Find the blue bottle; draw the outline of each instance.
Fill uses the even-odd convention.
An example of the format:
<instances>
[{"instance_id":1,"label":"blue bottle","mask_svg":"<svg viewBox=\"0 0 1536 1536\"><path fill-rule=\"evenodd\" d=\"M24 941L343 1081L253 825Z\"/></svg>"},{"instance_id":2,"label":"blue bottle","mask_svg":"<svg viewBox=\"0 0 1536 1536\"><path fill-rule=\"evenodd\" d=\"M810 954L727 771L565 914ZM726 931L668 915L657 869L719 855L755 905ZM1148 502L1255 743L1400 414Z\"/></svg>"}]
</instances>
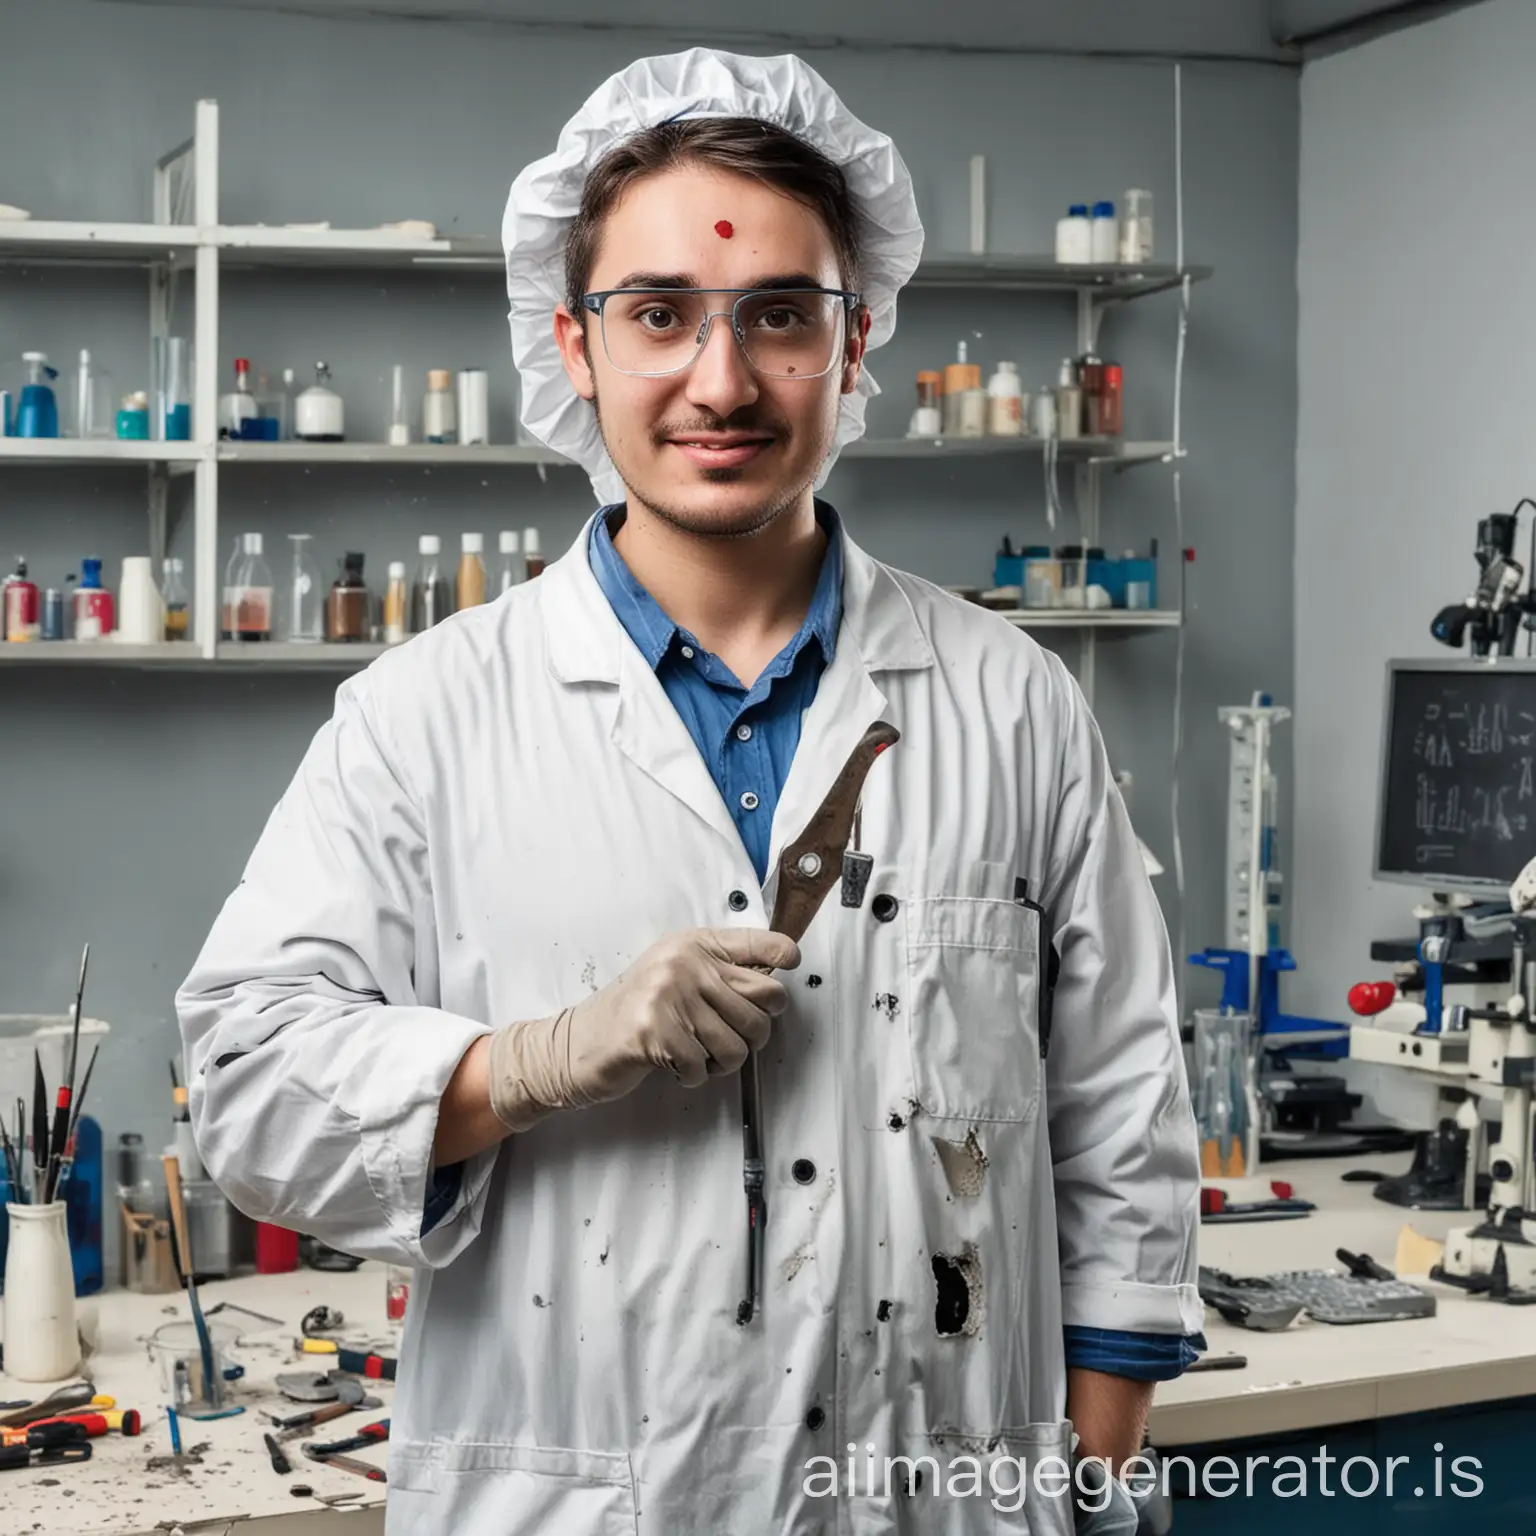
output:
<instances>
[{"instance_id":1,"label":"blue bottle","mask_svg":"<svg viewBox=\"0 0 1536 1536\"><path fill-rule=\"evenodd\" d=\"M11 435L22 438L58 438L59 430L56 396L47 382L58 377L57 370L48 366L46 355L40 352L23 353L28 376L14 411Z\"/></svg>"}]
</instances>

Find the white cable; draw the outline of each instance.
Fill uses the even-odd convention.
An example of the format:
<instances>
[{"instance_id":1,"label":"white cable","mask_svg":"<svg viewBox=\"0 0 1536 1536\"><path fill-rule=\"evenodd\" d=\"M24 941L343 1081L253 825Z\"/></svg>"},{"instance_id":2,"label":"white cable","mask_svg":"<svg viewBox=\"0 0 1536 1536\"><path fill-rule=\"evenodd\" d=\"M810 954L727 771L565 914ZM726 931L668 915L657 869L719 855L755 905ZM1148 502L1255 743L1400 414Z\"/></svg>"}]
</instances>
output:
<instances>
[{"instance_id":1,"label":"white cable","mask_svg":"<svg viewBox=\"0 0 1536 1536\"><path fill-rule=\"evenodd\" d=\"M1173 872L1178 905L1178 949L1174 964L1176 1003L1181 1024L1184 1018L1185 974L1189 954L1186 879L1180 820L1180 781L1183 747L1183 716L1187 613L1187 572L1179 459L1183 451L1182 424L1182 395L1191 283L1185 272L1181 284L1174 380L1172 434L1175 456L1172 483L1176 543L1178 612L1172 730L1170 806ZM1175 147L1175 214L1177 267L1182 274L1184 266L1183 227L1183 177L1182 86L1181 65L1174 64Z\"/></svg>"}]
</instances>

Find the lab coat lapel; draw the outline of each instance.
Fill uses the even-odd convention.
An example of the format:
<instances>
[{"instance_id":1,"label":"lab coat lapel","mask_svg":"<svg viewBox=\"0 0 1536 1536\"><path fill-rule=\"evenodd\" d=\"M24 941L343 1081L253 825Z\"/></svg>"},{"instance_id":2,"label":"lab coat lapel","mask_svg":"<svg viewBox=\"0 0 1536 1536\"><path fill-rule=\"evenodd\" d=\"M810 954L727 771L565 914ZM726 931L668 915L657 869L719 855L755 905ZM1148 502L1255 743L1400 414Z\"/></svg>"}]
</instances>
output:
<instances>
[{"instance_id":1,"label":"lab coat lapel","mask_svg":"<svg viewBox=\"0 0 1536 1536\"><path fill-rule=\"evenodd\" d=\"M868 727L883 718L901 730L887 695L875 678L882 673L930 667L934 659L907 597L888 571L871 559L844 534L844 577L843 614L835 656L823 675L814 700L802 719L801 737L775 813L770 848L768 885L773 885L783 848L800 836Z\"/></svg>"},{"instance_id":2,"label":"lab coat lapel","mask_svg":"<svg viewBox=\"0 0 1536 1536\"><path fill-rule=\"evenodd\" d=\"M549 669L564 685L605 684L618 687L618 702L611 739L626 756L715 832L728 839L747 860L746 850L718 790L687 729L656 676L626 633L592 572L588 556L591 519L568 551L539 577Z\"/></svg>"}]
</instances>

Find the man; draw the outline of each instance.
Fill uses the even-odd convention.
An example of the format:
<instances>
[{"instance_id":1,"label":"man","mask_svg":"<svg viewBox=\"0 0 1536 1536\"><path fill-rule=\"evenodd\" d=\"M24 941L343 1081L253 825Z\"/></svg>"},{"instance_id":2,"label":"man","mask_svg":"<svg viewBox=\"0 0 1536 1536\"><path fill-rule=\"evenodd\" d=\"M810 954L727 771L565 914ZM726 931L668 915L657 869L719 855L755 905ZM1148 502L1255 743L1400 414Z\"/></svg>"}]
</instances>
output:
<instances>
[{"instance_id":1,"label":"man","mask_svg":"<svg viewBox=\"0 0 1536 1536\"><path fill-rule=\"evenodd\" d=\"M1071 1531L1072 1498L1007 1499L999 1468L1077 1452L1119 1463L1138 1449L1153 1379L1178 1373L1201 1319L1193 1279L1197 1161L1175 1020L1167 938L1090 715L1065 669L1016 630L864 555L813 491L839 446L862 429L865 350L885 339L922 238L902 161L799 61L695 52L638 63L603 87L512 192L505 224L513 331L529 427L585 464L607 506L541 580L425 634L345 685L179 996L200 1151L236 1204L353 1252L418 1266L392 1419L389 1530L450 1535ZM768 929L783 848L798 838L868 726L884 718L903 736L869 771L856 832L869 884L825 904L798 945ZM768 1206L763 1290L740 1322L746 1249L739 1069L752 1051L760 1079ZM1084 1524L1120 1532L1136 1519L1117 1483Z\"/></svg>"}]
</instances>

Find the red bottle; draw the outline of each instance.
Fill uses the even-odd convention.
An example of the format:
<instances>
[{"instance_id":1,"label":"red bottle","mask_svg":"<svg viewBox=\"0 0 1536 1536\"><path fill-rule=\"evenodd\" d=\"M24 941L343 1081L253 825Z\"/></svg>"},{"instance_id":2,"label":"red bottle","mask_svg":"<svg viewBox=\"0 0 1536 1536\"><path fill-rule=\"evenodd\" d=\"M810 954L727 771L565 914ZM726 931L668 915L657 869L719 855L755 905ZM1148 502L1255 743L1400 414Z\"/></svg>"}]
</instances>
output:
<instances>
[{"instance_id":1,"label":"red bottle","mask_svg":"<svg viewBox=\"0 0 1536 1536\"><path fill-rule=\"evenodd\" d=\"M115 628L115 604L112 594L101 585L101 560L96 557L85 557L82 561L82 576L74 594L74 637L78 642L108 638Z\"/></svg>"},{"instance_id":2,"label":"red bottle","mask_svg":"<svg viewBox=\"0 0 1536 1536\"><path fill-rule=\"evenodd\" d=\"M36 585L28 579L25 558L18 557L15 572L6 578L3 587L3 600L4 640L11 642L36 641L39 637L39 591Z\"/></svg>"}]
</instances>

